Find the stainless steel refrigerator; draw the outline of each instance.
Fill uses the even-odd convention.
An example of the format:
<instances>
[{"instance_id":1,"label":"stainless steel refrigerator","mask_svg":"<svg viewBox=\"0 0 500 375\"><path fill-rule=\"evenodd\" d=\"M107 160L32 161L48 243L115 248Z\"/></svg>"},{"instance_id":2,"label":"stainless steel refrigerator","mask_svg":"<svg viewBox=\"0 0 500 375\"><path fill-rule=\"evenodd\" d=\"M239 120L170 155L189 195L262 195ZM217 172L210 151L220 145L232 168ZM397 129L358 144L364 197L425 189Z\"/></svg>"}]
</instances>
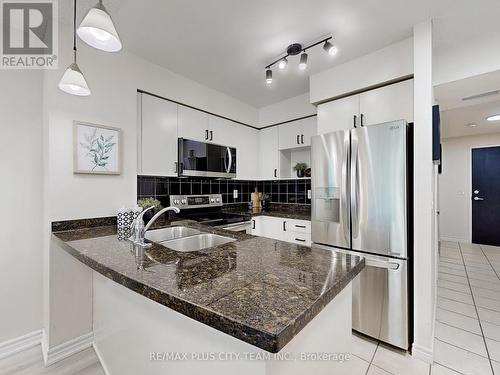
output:
<instances>
[{"instance_id":1,"label":"stainless steel refrigerator","mask_svg":"<svg viewBox=\"0 0 500 375\"><path fill-rule=\"evenodd\" d=\"M407 140L410 135L406 121L401 120L320 135L312 138L312 246L361 255L366 258L366 267L353 282L353 299L352 322L354 330L401 348L409 349L409 281L410 263L408 247L409 185L410 154L408 148L411 143Z\"/></svg>"}]
</instances>

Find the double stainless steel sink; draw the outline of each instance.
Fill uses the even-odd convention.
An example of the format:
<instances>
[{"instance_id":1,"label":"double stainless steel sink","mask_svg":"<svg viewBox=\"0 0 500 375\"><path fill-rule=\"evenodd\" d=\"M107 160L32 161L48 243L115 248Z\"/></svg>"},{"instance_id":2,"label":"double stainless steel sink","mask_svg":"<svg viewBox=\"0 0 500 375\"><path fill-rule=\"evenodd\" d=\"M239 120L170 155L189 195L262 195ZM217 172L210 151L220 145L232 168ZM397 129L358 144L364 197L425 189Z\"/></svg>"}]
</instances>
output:
<instances>
[{"instance_id":1,"label":"double stainless steel sink","mask_svg":"<svg viewBox=\"0 0 500 375\"><path fill-rule=\"evenodd\" d=\"M153 242L158 243L179 252L186 252L197 251L235 241L235 239L210 233L203 233L196 229L182 226L174 226L176 227L171 227L147 231L145 237L145 238Z\"/></svg>"}]
</instances>

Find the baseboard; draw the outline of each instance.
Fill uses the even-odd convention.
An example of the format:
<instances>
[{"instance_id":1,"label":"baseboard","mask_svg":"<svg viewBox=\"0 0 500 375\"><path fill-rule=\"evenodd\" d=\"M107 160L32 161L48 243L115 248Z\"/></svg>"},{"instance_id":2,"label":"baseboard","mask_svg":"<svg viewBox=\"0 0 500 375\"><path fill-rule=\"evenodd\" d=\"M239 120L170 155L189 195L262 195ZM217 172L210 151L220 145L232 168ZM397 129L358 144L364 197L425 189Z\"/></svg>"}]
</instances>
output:
<instances>
[{"instance_id":1,"label":"baseboard","mask_svg":"<svg viewBox=\"0 0 500 375\"><path fill-rule=\"evenodd\" d=\"M93 332L89 333L53 347L49 349L45 336L42 342L42 351L44 359L45 365L49 366L62 360L72 355L91 347L93 343Z\"/></svg>"},{"instance_id":2,"label":"baseboard","mask_svg":"<svg viewBox=\"0 0 500 375\"><path fill-rule=\"evenodd\" d=\"M466 238L455 237L451 236L440 236L440 241L448 241L455 242L470 243L470 240Z\"/></svg>"},{"instance_id":3,"label":"baseboard","mask_svg":"<svg viewBox=\"0 0 500 375\"><path fill-rule=\"evenodd\" d=\"M31 348L40 344L42 340L43 334L43 330L38 330L22 336L0 343L0 360L14 354L18 353Z\"/></svg>"},{"instance_id":4,"label":"baseboard","mask_svg":"<svg viewBox=\"0 0 500 375\"><path fill-rule=\"evenodd\" d=\"M111 372L109 371L103 358L98 347L95 342L92 345L98 359L104 371L105 375L111 375Z\"/></svg>"},{"instance_id":5,"label":"baseboard","mask_svg":"<svg viewBox=\"0 0 500 375\"><path fill-rule=\"evenodd\" d=\"M422 347L416 344L412 344L412 356L426 363L431 364L433 363L433 350L429 348Z\"/></svg>"}]
</instances>

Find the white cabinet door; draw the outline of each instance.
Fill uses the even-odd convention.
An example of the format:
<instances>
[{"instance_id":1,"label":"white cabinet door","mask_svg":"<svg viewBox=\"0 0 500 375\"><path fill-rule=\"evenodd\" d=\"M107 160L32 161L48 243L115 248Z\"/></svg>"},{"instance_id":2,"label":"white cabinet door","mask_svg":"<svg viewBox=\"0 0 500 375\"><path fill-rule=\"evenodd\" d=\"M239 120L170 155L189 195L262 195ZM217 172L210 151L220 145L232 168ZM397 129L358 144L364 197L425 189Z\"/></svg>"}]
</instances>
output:
<instances>
[{"instance_id":1,"label":"white cabinet door","mask_svg":"<svg viewBox=\"0 0 500 375\"><path fill-rule=\"evenodd\" d=\"M201 111L195 110L185 106L179 105L178 114L179 125L178 128L179 132L179 136L187 139L206 142L209 138L209 122L208 117L209 115Z\"/></svg>"},{"instance_id":2,"label":"white cabinet door","mask_svg":"<svg viewBox=\"0 0 500 375\"><path fill-rule=\"evenodd\" d=\"M286 241L287 238L286 233L283 229L284 221L282 218L273 217L265 216L261 216L261 226L260 235L264 237L280 240Z\"/></svg>"},{"instance_id":3,"label":"white cabinet door","mask_svg":"<svg viewBox=\"0 0 500 375\"><path fill-rule=\"evenodd\" d=\"M325 103L318 106L317 127L317 134L323 134L341 130L346 130L354 128L354 123L359 115L359 95L352 96Z\"/></svg>"},{"instance_id":4,"label":"white cabinet door","mask_svg":"<svg viewBox=\"0 0 500 375\"><path fill-rule=\"evenodd\" d=\"M413 80L409 80L376 89L360 94L360 112L363 116L363 125L367 126L386 122L404 119L409 122L413 121Z\"/></svg>"},{"instance_id":5,"label":"white cabinet door","mask_svg":"<svg viewBox=\"0 0 500 375\"><path fill-rule=\"evenodd\" d=\"M259 154L259 130L254 129L237 123L232 123L232 128L230 133L231 137L229 141L229 145L236 148L236 154L237 176L238 179L257 179L259 177L259 163L260 159Z\"/></svg>"},{"instance_id":6,"label":"white cabinet door","mask_svg":"<svg viewBox=\"0 0 500 375\"><path fill-rule=\"evenodd\" d=\"M141 157L140 173L144 175L171 176L177 176L176 166L177 158L177 117L178 105L172 102L142 93L141 124L141 143L140 147Z\"/></svg>"},{"instance_id":7,"label":"white cabinet door","mask_svg":"<svg viewBox=\"0 0 500 375\"><path fill-rule=\"evenodd\" d=\"M252 227L251 234L257 236L262 236L263 220L264 217L262 216L255 216L257 217L252 217Z\"/></svg>"},{"instance_id":8,"label":"white cabinet door","mask_svg":"<svg viewBox=\"0 0 500 375\"><path fill-rule=\"evenodd\" d=\"M241 125L237 124L232 121L228 120L212 115L208 115L208 120L209 138L207 141L215 144L234 147L235 138Z\"/></svg>"},{"instance_id":9,"label":"white cabinet door","mask_svg":"<svg viewBox=\"0 0 500 375\"><path fill-rule=\"evenodd\" d=\"M277 126L279 133L279 149L282 150L299 147L301 147L302 124L301 120L291 122L287 123Z\"/></svg>"},{"instance_id":10,"label":"white cabinet door","mask_svg":"<svg viewBox=\"0 0 500 375\"><path fill-rule=\"evenodd\" d=\"M302 146L310 146L311 144L311 137L317 134L317 116L313 116L315 117L311 117L301 120L301 139L300 139Z\"/></svg>"},{"instance_id":11,"label":"white cabinet door","mask_svg":"<svg viewBox=\"0 0 500 375\"><path fill-rule=\"evenodd\" d=\"M259 172L259 177L262 179L274 179L279 177L279 159L278 126L267 128L259 131L259 143L260 147L258 168Z\"/></svg>"}]
</instances>

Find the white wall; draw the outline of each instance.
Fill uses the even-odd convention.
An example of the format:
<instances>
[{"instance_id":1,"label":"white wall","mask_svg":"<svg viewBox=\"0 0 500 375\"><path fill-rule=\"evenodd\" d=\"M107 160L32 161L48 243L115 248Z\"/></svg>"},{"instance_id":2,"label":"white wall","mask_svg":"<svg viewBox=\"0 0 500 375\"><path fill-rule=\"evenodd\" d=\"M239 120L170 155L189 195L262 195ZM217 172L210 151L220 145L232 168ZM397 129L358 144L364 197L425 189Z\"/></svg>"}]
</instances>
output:
<instances>
[{"instance_id":1,"label":"white wall","mask_svg":"<svg viewBox=\"0 0 500 375\"><path fill-rule=\"evenodd\" d=\"M0 168L2 174L0 188L3 210L0 220L0 237L2 241L0 267L0 343L40 329L42 325L42 262L43 256L42 233L42 187L43 183L42 142L42 71L35 71L0 70L0 104L2 139L0 150Z\"/></svg>"},{"instance_id":2,"label":"white wall","mask_svg":"<svg viewBox=\"0 0 500 375\"><path fill-rule=\"evenodd\" d=\"M315 74L310 77L310 103L317 103L349 93L413 74L413 39L409 38L379 50L337 66L322 72Z\"/></svg>"},{"instance_id":3,"label":"white wall","mask_svg":"<svg viewBox=\"0 0 500 375\"><path fill-rule=\"evenodd\" d=\"M432 159L432 105L434 101L433 95L432 72L432 21L426 21L414 27L414 142L414 253L413 257L414 275L414 332L413 355L430 363L433 359L434 337L434 327L436 304L436 257L437 252L435 238L436 212L434 204L435 170Z\"/></svg>"},{"instance_id":4,"label":"white wall","mask_svg":"<svg viewBox=\"0 0 500 375\"><path fill-rule=\"evenodd\" d=\"M309 93L306 93L265 107L260 108L258 113L259 113L258 127L262 127L310 115L317 113L317 108L309 102Z\"/></svg>"},{"instance_id":5,"label":"white wall","mask_svg":"<svg viewBox=\"0 0 500 375\"><path fill-rule=\"evenodd\" d=\"M467 242L471 241L470 213L471 179L471 151L472 147L485 146L500 145L500 133L494 134L450 138L442 140L443 163L442 170L443 171L439 178L440 224L440 238L444 240L451 240Z\"/></svg>"}]
</instances>

